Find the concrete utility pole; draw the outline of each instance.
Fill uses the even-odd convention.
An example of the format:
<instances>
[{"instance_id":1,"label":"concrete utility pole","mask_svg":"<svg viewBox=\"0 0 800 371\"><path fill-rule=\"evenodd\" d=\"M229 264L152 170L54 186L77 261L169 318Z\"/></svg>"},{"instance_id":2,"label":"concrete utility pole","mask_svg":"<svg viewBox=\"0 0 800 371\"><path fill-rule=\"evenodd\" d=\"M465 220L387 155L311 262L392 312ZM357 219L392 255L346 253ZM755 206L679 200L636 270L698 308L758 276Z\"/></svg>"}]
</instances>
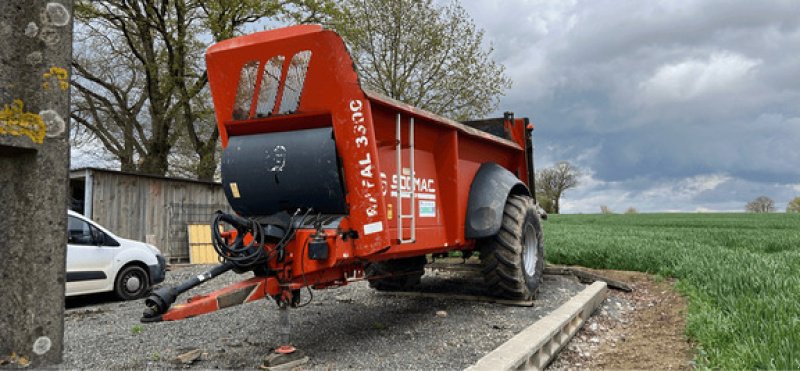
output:
<instances>
[{"instance_id":1,"label":"concrete utility pole","mask_svg":"<svg viewBox=\"0 0 800 371\"><path fill-rule=\"evenodd\" d=\"M72 0L1 0L0 5L0 358L21 365L43 366L61 363L63 350L64 279L66 250L66 219L69 160L69 76L72 54Z\"/></svg>"}]
</instances>

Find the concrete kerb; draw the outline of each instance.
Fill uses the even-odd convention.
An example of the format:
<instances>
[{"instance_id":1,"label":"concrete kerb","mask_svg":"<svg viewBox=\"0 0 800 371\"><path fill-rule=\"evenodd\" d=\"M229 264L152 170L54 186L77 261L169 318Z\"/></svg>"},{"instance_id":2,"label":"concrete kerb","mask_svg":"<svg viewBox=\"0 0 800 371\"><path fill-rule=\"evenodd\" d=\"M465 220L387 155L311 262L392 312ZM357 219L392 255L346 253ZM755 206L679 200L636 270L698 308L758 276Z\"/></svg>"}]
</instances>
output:
<instances>
[{"instance_id":1,"label":"concrete kerb","mask_svg":"<svg viewBox=\"0 0 800 371\"><path fill-rule=\"evenodd\" d=\"M466 369L470 371L497 370L540 370L545 368L560 350L571 339L597 307L605 300L607 291L607 283L598 281L586 288L553 312L525 329L479 360L472 366Z\"/></svg>"}]
</instances>

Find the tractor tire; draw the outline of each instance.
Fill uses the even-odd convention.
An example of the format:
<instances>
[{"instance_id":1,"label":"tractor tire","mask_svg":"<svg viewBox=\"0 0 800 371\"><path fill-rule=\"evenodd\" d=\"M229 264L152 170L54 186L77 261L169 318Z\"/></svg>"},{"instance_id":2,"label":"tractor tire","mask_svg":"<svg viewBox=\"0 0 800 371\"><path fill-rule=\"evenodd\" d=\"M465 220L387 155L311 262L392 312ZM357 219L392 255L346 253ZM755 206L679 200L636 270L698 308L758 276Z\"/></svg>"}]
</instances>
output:
<instances>
[{"instance_id":1,"label":"tractor tire","mask_svg":"<svg viewBox=\"0 0 800 371\"><path fill-rule=\"evenodd\" d=\"M144 296L149 292L150 286L150 279L148 271L139 265L128 265L119 271L115 280L114 289L115 294L122 300L129 300L138 299Z\"/></svg>"},{"instance_id":2,"label":"tractor tire","mask_svg":"<svg viewBox=\"0 0 800 371\"><path fill-rule=\"evenodd\" d=\"M519 195L512 195L507 199L504 209L501 227L496 235L477 241L482 266L482 271L487 287L492 295L515 300L529 300L534 297L538 289L542 278L544 266L544 247L540 220L531 197Z\"/></svg>"},{"instance_id":3,"label":"tractor tire","mask_svg":"<svg viewBox=\"0 0 800 371\"><path fill-rule=\"evenodd\" d=\"M365 273L369 283L370 287L379 291L401 291L411 289L419 284L424 271L424 267L427 262L425 255L416 257L397 259L379 262L369 263L365 268Z\"/></svg>"}]
</instances>

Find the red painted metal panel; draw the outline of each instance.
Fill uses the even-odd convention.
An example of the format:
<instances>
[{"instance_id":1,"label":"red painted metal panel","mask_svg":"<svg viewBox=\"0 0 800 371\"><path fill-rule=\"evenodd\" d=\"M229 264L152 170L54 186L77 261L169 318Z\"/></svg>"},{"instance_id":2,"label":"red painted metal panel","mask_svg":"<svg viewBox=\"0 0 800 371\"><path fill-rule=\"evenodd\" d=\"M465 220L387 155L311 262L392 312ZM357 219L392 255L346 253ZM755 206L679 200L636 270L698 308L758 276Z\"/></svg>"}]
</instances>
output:
<instances>
[{"instance_id":1,"label":"red painted metal panel","mask_svg":"<svg viewBox=\"0 0 800 371\"><path fill-rule=\"evenodd\" d=\"M227 146L229 137L319 127L333 127L337 152L340 158L349 212L339 229L357 231L357 239L345 239L331 231L326 232L332 251L327 261L309 260L304 253L306 241L314 231L302 229L288 249L291 258L289 278L296 282L302 276L307 284L322 284L321 279L340 279L346 275L343 268L364 260L380 260L452 250L472 249L474 241L464 240L464 226L470 185L480 165L489 161L498 163L526 181L525 136L525 119L507 119L504 124L511 139L502 138L380 95L362 89L345 45L338 35L319 26L304 25L257 33L223 41L208 49L207 58L210 84L223 146ZM410 161L408 120L415 119L415 182L416 242L399 244L397 238L397 192L408 192L411 175L407 165ZM290 69L294 68L293 55L310 52L296 112L277 114ZM271 77L281 81L270 117L254 117L264 76L265 64L274 57L284 58L279 77ZM248 118L234 120L234 109L242 68L253 60L259 64ZM401 177L397 177L396 152L396 118L399 113L402 121L401 137L403 141ZM411 208L411 198L401 198L405 212ZM410 236L410 228L405 223L404 236Z\"/></svg>"}]
</instances>

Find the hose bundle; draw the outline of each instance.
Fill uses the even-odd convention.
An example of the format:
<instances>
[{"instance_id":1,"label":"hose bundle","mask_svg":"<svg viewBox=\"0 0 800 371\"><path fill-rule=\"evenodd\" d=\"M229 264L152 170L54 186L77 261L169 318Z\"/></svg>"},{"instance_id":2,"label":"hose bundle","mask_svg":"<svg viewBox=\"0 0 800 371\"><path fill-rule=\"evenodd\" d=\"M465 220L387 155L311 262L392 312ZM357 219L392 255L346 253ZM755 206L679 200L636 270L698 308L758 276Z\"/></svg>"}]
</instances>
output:
<instances>
[{"instance_id":1,"label":"hose bundle","mask_svg":"<svg viewBox=\"0 0 800 371\"><path fill-rule=\"evenodd\" d=\"M269 253L263 248L266 237L263 228L257 221L217 211L212 223L212 245L221 258L233 264L241 270L249 270L267 263L273 253L278 253L278 259L282 260L286 245L293 240L296 234L295 221L300 215L299 209L289 218L288 230ZM231 245L221 236L220 227L220 222L224 222L236 228L238 234ZM305 224L311 211L310 207L300 218L300 225ZM248 243L244 245L244 238L250 232L254 238Z\"/></svg>"},{"instance_id":2,"label":"hose bundle","mask_svg":"<svg viewBox=\"0 0 800 371\"><path fill-rule=\"evenodd\" d=\"M264 238L265 240L264 232L259 223L253 220L217 211L212 223L212 245L221 258L233 264L238 268L247 270L267 262L268 258L268 254L263 248ZM238 234L231 245L221 236L220 227L220 222L224 222L236 228ZM249 233L253 236L252 240L246 244L244 242L245 236Z\"/></svg>"}]
</instances>

